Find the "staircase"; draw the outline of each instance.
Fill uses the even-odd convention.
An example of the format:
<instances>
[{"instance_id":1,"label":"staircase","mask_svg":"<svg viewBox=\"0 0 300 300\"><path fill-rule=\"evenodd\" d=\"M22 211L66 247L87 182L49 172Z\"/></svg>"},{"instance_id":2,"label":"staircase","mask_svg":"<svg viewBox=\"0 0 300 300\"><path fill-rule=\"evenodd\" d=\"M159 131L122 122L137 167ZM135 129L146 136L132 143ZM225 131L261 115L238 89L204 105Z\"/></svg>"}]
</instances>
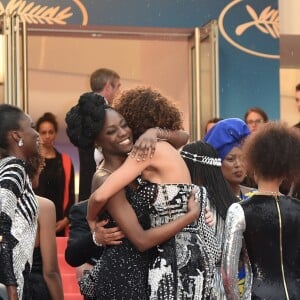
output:
<instances>
[{"instance_id":1,"label":"staircase","mask_svg":"<svg viewBox=\"0 0 300 300\"><path fill-rule=\"evenodd\" d=\"M67 241L68 237L57 237L56 239L57 245L58 261L61 275L62 279L64 294L64 299L67 300L83 300L83 296L80 293L76 277L76 268L69 266L65 260L65 250L67 245Z\"/></svg>"}]
</instances>

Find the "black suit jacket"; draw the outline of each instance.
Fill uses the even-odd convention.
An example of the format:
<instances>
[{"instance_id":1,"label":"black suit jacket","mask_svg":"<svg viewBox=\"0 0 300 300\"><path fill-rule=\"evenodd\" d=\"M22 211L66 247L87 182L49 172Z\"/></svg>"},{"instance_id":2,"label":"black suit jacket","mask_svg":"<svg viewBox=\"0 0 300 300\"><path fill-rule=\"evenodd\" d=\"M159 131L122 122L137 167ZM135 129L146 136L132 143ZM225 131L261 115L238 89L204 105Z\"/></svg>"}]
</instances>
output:
<instances>
[{"instance_id":1,"label":"black suit jacket","mask_svg":"<svg viewBox=\"0 0 300 300\"><path fill-rule=\"evenodd\" d=\"M80 266L85 263L89 263L94 265L96 260L102 255L103 248L95 245L92 239L92 234L89 227L88 223L86 219L87 210L87 206L88 200L87 200L74 204L71 208L69 214L70 225L70 229L69 236L65 253L65 258L68 264L74 267Z\"/></svg>"}]
</instances>

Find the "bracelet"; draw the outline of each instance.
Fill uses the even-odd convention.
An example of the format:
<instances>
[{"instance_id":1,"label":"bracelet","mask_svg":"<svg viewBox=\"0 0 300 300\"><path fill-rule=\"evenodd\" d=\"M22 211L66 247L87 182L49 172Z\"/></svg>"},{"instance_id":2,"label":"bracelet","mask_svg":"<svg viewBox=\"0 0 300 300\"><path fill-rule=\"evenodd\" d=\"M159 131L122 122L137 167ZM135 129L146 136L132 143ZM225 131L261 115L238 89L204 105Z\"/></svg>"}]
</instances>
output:
<instances>
[{"instance_id":1,"label":"bracelet","mask_svg":"<svg viewBox=\"0 0 300 300\"><path fill-rule=\"evenodd\" d=\"M101 243L97 242L96 237L96 233L95 230L92 234L92 239L95 245L99 247L103 247L105 246Z\"/></svg>"},{"instance_id":2,"label":"bracelet","mask_svg":"<svg viewBox=\"0 0 300 300\"><path fill-rule=\"evenodd\" d=\"M156 127L157 131L157 139L163 141L168 141L170 136L170 130L168 129L163 129L159 127Z\"/></svg>"}]
</instances>

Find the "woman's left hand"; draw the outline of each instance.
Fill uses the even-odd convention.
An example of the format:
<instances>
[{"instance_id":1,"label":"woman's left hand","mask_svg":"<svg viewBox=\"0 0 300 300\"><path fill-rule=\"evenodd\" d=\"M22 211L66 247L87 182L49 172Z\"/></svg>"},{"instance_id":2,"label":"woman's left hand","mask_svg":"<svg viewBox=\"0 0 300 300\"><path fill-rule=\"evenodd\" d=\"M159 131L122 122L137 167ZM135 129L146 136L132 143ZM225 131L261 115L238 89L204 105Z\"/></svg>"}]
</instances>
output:
<instances>
[{"instance_id":1,"label":"woman's left hand","mask_svg":"<svg viewBox=\"0 0 300 300\"><path fill-rule=\"evenodd\" d=\"M136 157L136 160L139 161L146 160L148 156L153 157L155 151L157 140L157 129L155 128L151 128L147 130L146 131L146 132L141 135L135 143L132 150L130 154L132 158L133 157Z\"/></svg>"}]
</instances>

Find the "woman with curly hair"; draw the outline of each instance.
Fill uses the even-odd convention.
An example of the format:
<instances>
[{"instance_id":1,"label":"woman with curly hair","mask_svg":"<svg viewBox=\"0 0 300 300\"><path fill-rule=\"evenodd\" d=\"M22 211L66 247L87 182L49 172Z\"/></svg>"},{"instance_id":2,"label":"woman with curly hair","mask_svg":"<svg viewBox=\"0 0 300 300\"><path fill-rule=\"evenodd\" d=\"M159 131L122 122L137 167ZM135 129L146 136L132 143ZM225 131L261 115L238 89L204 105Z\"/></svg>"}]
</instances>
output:
<instances>
[{"instance_id":1,"label":"woman with curly hair","mask_svg":"<svg viewBox=\"0 0 300 300\"><path fill-rule=\"evenodd\" d=\"M150 263L149 276L150 299L194 299L208 296L210 288L205 280L203 262L208 260L214 265L214 258L205 251L205 240L216 244L216 240L211 229L206 226L204 216L207 197L205 188L192 185L189 170L177 150L164 140L159 140L152 158L143 160L139 162L129 156L125 161L91 196L89 200L87 219L93 231L97 215L105 205L109 208L111 201L107 201L141 174L141 181L138 188L138 194L142 196L143 202L150 204L150 215L151 227L156 228L162 225L168 226L182 218L187 213L188 198L192 191L196 188L196 198L201 207L201 216L187 226L183 226L180 230L178 225L174 231L174 236L165 241L162 235L157 247L156 255ZM165 138L168 137L169 130L182 130L182 121L181 114L176 106L158 92L149 88L139 87L122 93L115 108L124 116L132 130L134 139L138 139L141 134L150 127L157 126L168 130ZM129 239L136 240L135 245L141 250L147 249L147 244L143 245L141 241L145 238L140 231L137 236L129 225L118 222L118 224ZM119 205L114 214L115 219L124 213Z\"/></svg>"},{"instance_id":2,"label":"woman with curly hair","mask_svg":"<svg viewBox=\"0 0 300 300\"><path fill-rule=\"evenodd\" d=\"M150 229L149 211L149 203L142 198L141 192L136 190L135 176L127 182L117 195L112 194L105 208L105 212L99 218L108 220L108 227L117 225L122 229L126 236L120 245L111 245L105 247L99 260L89 275L82 278L80 285L83 293L90 279L95 281L96 299L148 299L147 287L148 283L148 270L151 252L146 250L170 238L179 231L198 217L199 213L199 206L192 198L189 202L187 213L167 225ZM101 96L93 93L86 93L80 97L78 104L69 111L66 118L68 136L73 144L80 147L101 146L104 159L93 176L92 190L104 184L113 174L111 175L124 161L133 147L133 141L131 131L123 117L117 112L106 104ZM146 152L156 143L156 139L166 137L166 130L151 128L137 142ZM167 138L171 142L176 145L181 145L187 141L187 135L181 131L176 134L170 133ZM98 246L100 242L96 240L96 234L92 234L94 241ZM134 154L131 153L131 159L135 161ZM148 139L144 137L148 133ZM98 210L95 217L98 218ZM93 296L90 292L87 296Z\"/></svg>"},{"instance_id":3,"label":"woman with curly hair","mask_svg":"<svg viewBox=\"0 0 300 300\"><path fill-rule=\"evenodd\" d=\"M225 242L223 254L223 280L228 299L241 299L237 287L236 277L240 252L243 244L247 250L249 262L252 268L253 279L252 284L245 284L245 291L243 299L299 299L300 291L300 237L299 233L300 223L300 200L279 193L279 186L283 179L293 176L299 172L300 164L300 136L298 130L288 127L281 123L270 122L261 127L259 131L247 138L243 149L248 170L253 172L258 189L252 197L239 203L234 203L229 207L226 219L225 236Z\"/></svg>"}]
</instances>

